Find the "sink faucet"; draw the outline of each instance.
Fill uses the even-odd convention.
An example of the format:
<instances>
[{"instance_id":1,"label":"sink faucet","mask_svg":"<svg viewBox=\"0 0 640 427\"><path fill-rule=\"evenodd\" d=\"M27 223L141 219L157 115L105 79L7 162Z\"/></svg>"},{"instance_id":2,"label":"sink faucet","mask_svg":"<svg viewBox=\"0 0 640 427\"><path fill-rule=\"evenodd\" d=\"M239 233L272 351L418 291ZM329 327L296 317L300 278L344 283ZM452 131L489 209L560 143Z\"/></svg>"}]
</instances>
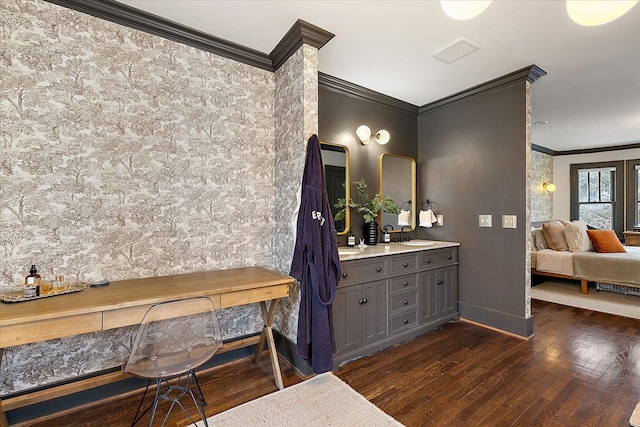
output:
<instances>
[{"instance_id":1,"label":"sink faucet","mask_svg":"<svg viewBox=\"0 0 640 427\"><path fill-rule=\"evenodd\" d=\"M402 225L401 231L401 235L404 236L405 227L406 228L408 228L410 233L410 231L411 227L407 225L403 226ZM410 239L410 237L408 235L406 238L406 241L409 241ZM404 242L405 240L405 238L403 237L401 237L401 242Z\"/></svg>"}]
</instances>

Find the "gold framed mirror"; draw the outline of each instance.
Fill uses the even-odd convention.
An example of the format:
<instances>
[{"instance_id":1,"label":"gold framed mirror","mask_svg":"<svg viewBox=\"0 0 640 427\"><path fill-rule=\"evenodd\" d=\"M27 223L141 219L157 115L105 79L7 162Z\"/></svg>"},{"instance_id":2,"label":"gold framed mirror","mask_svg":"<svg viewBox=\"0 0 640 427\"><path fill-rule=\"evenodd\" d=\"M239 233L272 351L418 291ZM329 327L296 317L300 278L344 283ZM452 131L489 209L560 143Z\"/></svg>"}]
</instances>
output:
<instances>
[{"instance_id":1,"label":"gold framed mirror","mask_svg":"<svg viewBox=\"0 0 640 427\"><path fill-rule=\"evenodd\" d=\"M403 225L408 225L412 231L416 226L416 163L413 158L399 155L384 153L379 157L379 192L393 199L401 208L401 214L399 215L381 212L379 216L379 222L381 229L388 224L394 228L389 232L400 232Z\"/></svg>"},{"instance_id":2,"label":"gold framed mirror","mask_svg":"<svg viewBox=\"0 0 640 427\"><path fill-rule=\"evenodd\" d=\"M325 172L325 178L328 195L332 213L334 217L339 210L335 205L341 197L349 201L350 195L350 189L348 184L350 181L350 160L349 151L346 146L338 144L326 142L321 142L321 151ZM337 235L346 235L350 229L350 209L346 208L344 219L334 221Z\"/></svg>"}]
</instances>

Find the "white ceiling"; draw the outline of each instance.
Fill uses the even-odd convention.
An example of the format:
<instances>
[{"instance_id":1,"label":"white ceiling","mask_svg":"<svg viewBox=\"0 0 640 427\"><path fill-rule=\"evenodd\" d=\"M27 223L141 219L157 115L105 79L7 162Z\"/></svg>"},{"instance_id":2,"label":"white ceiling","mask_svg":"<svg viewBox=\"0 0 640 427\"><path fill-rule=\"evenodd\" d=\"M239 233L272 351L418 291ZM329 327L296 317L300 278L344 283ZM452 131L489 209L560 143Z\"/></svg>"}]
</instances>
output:
<instances>
[{"instance_id":1,"label":"white ceiling","mask_svg":"<svg viewBox=\"0 0 640 427\"><path fill-rule=\"evenodd\" d=\"M319 71L419 106L423 105L535 63L548 73L533 84L532 122L547 120L549 124L533 127L532 143L557 151L613 146L640 143L640 5L636 5L628 14L611 23L596 27L584 27L572 22L567 14L564 1L527 1L495 0L483 14L469 21L456 21L445 15L438 1L309 1L120 0L121 2L216 36L269 54L297 19L302 19L336 35L319 52ZM481 46L479 50L451 65L431 57L433 53L460 37L470 38Z\"/></svg>"}]
</instances>

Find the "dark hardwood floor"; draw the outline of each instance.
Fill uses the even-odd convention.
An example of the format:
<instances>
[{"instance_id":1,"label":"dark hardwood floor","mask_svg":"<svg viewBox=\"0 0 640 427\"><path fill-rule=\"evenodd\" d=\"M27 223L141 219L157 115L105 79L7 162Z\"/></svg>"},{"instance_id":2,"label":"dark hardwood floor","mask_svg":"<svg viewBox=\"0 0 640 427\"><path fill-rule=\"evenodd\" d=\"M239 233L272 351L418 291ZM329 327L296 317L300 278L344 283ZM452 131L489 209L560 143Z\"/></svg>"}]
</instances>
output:
<instances>
[{"instance_id":1,"label":"dark hardwood floor","mask_svg":"<svg viewBox=\"0 0 640 427\"><path fill-rule=\"evenodd\" d=\"M354 361L339 368L335 374L388 414L407 426L443 425L462 426L627 426L630 415L640 398L640 320L621 317L533 300L535 336L528 341L465 322L458 322L371 356ZM256 366L246 359L219 367L198 375L208 401L207 412L209 416L276 390L267 356ZM138 402L139 392L118 398L78 408L74 411L21 425L54 426L129 426ZM292 369L281 363L285 387L301 381ZM174 417L168 425L186 425L185 417Z\"/></svg>"}]
</instances>

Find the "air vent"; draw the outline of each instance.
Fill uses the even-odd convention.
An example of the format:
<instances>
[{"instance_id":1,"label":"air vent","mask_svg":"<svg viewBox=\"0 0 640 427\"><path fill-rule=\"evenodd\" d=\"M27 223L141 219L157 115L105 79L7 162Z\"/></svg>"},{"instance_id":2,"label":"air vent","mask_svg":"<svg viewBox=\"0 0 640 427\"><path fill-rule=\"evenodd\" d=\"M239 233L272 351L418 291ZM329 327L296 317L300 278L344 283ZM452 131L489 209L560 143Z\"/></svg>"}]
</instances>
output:
<instances>
[{"instance_id":1,"label":"air vent","mask_svg":"<svg viewBox=\"0 0 640 427\"><path fill-rule=\"evenodd\" d=\"M433 54L433 57L447 63L453 63L479 49L480 45L464 37L461 37Z\"/></svg>"}]
</instances>

